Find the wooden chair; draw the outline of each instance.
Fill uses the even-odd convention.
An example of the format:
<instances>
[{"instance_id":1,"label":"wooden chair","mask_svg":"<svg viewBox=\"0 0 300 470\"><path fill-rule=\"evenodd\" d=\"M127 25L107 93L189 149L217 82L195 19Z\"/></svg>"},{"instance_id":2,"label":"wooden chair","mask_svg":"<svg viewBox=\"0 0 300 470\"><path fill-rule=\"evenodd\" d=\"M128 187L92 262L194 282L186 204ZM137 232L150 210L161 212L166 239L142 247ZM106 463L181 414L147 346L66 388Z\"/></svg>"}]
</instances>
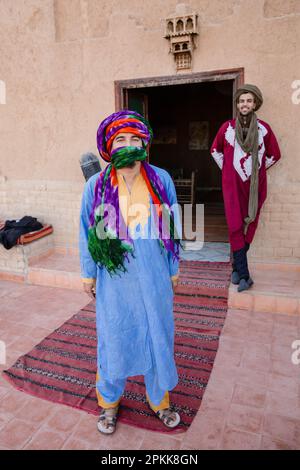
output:
<instances>
[{"instance_id":1,"label":"wooden chair","mask_svg":"<svg viewBox=\"0 0 300 470\"><path fill-rule=\"evenodd\" d=\"M177 195L178 203L181 204L194 204L195 202L195 171L192 171L191 176L190 178L175 178L173 179L175 186Z\"/></svg>"}]
</instances>

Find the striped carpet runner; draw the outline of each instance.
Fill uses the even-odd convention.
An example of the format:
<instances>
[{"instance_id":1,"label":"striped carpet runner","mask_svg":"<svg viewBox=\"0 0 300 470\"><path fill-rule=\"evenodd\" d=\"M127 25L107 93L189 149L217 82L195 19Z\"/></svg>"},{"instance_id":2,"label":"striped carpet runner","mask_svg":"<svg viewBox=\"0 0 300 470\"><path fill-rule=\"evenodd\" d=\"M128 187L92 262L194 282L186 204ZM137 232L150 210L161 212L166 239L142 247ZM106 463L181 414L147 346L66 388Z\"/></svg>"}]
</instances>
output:
<instances>
[{"instance_id":1,"label":"striped carpet runner","mask_svg":"<svg viewBox=\"0 0 300 470\"><path fill-rule=\"evenodd\" d=\"M179 378L178 386L170 393L171 404L181 417L181 424L174 430L168 430L150 410L146 401L143 377L130 377L127 382L119 413L119 420L128 424L155 431L174 433L186 431L198 411L212 369L218 346L219 337L224 323L227 310L228 289L231 270L230 263L187 261L180 261L180 277L174 300L175 336L175 357ZM91 302L38 344L27 354L19 358L12 367L3 372L5 378L18 389L40 398L75 407L96 415L99 413L95 391L96 355L95 303Z\"/></svg>"}]
</instances>

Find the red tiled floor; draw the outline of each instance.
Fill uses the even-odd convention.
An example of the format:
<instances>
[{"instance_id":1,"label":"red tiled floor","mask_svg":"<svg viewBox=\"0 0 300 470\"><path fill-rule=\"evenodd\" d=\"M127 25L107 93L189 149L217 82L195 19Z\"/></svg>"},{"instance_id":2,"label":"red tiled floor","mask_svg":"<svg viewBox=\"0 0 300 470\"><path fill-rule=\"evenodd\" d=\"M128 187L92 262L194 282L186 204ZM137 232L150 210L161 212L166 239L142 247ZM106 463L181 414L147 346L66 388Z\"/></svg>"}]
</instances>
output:
<instances>
[{"instance_id":1,"label":"red tiled floor","mask_svg":"<svg viewBox=\"0 0 300 470\"><path fill-rule=\"evenodd\" d=\"M1 409L0 418L0 430L10 421L14 418L13 414L9 412L2 410Z\"/></svg>"},{"instance_id":2,"label":"red tiled floor","mask_svg":"<svg viewBox=\"0 0 300 470\"><path fill-rule=\"evenodd\" d=\"M295 444L289 443L283 441L278 439L274 439L273 437L263 435L262 438L261 446L261 450L298 450L297 446Z\"/></svg>"},{"instance_id":3,"label":"red tiled floor","mask_svg":"<svg viewBox=\"0 0 300 470\"><path fill-rule=\"evenodd\" d=\"M265 417L263 430L264 434L268 435L274 439L283 441L291 444L299 449L300 445L300 420L295 419L288 417L282 416L277 414L269 413Z\"/></svg>"},{"instance_id":4,"label":"red tiled floor","mask_svg":"<svg viewBox=\"0 0 300 470\"><path fill-rule=\"evenodd\" d=\"M254 284L250 291L241 294L237 293L235 285L230 287L229 302L230 307L245 309L274 314L272 313L291 315L299 315L300 311L300 306L299 302L300 294L300 269L293 269L291 265L289 269L280 269L281 265L262 265L250 263L250 269L251 275L254 280Z\"/></svg>"},{"instance_id":5,"label":"red tiled floor","mask_svg":"<svg viewBox=\"0 0 300 470\"><path fill-rule=\"evenodd\" d=\"M147 433L144 437L141 444L137 449L144 450L149 450L153 449L160 450L166 450L170 449L175 450L179 450L181 446L181 443L179 439L175 439L170 436L165 434L151 433ZM125 448L128 449L128 447Z\"/></svg>"},{"instance_id":6,"label":"red tiled floor","mask_svg":"<svg viewBox=\"0 0 300 470\"><path fill-rule=\"evenodd\" d=\"M105 436L104 437L100 435L101 441L100 449L129 450L142 448L141 447L147 434L151 437L154 433L146 433L145 430L129 426L123 423L119 423L116 432L115 436L111 437ZM105 437L109 437L106 440Z\"/></svg>"},{"instance_id":7,"label":"red tiled floor","mask_svg":"<svg viewBox=\"0 0 300 470\"><path fill-rule=\"evenodd\" d=\"M34 327L30 329L30 336L36 340L36 343L41 340L45 337L49 335L52 331L53 330L45 328L39 327Z\"/></svg>"},{"instance_id":8,"label":"red tiled floor","mask_svg":"<svg viewBox=\"0 0 300 470\"><path fill-rule=\"evenodd\" d=\"M270 358L271 356L271 344L265 343L258 343L251 341L247 341L243 343L244 345L244 356L248 356L250 354L254 356L252 357L263 358Z\"/></svg>"},{"instance_id":9,"label":"red tiled floor","mask_svg":"<svg viewBox=\"0 0 300 470\"><path fill-rule=\"evenodd\" d=\"M225 450L254 450L260 448L261 438L261 434L250 433L237 430L227 426L224 430L223 437L220 447L220 449Z\"/></svg>"},{"instance_id":10,"label":"red tiled floor","mask_svg":"<svg viewBox=\"0 0 300 470\"><path fill-rule=\"evenodd\" d=\"M264 415L263 411L255 408L243 405L232 404L229 410L227 421L229 427L243 431L255 433L260 433L262 429L263 419Z\"/></svg>"},{"instance_id":11,"label":"red tiled floor","mask_svg":"<svg viewBox=\"0 0 300 470\"><path fill-rule=\"evenodd\" d=\"M282 416L294 418L300 420L300 402L298 393L294 394L289 394L280 392L280 389L276 391L268 391L266 398L266 412L272 412L278 414Z\"/></svg>"},{"instance_id":12,"label":"red tiled floor","mask_svg":"<svg viewBox=\"0 0 300 470\"><path fill-rule=\"evenodd\" d=\"M246 333L245 338L247 338L247 340L252 341L258 343L271 343L272 339L271 333L270 333L269 329L265 329L264 325L262 323L261 328L253 327L249 328L248 332Z\"/></svg>"},{"instance_id":13,"label":"red tiled floor","mask_svg":"<svg viewBox=\"0 0 300 470\"><path fill-rule=\"evenodd\" d=\"M277 318L277 316L280 317L284 316L286 318L290 318L286 315L279 315L281 314L275 315L269 315L264 313L266 312L254 311L252 312L251 313L251 320L255 321L256 320L263 322L263 323L274 324Z\"/></svg>"},{"instance_id":14,"label":"red tiled floor","mask_svg":"<svg viewBox=\"0 0 300 470\"><path fill-rule=\"evenodd\" d=\"M8 346L6 349L6 364L0 364L0 371L5 370L8 366L9 365L14 363L23 353L23 352L16 350L11 350ZM1 385L5 384L6 382L0 375L0 381Z\"/></svg>"},{"instance_id":15,"label":"red tiled floor","mask_svg":"<svg viewBox=\"0 0 300 470\"><path fill-rule=\"evenodd\" d=\"M226 334L222 334L220 338L218 352L231 353L231 352L235 353L239 353L241 356L243 352L245 347L245 342L238 339L234 337L227 336Z\"/></svg>"},{"instance_id":16,"label":"red tiled floor","mask_svg":"<svg viewBox=\"0 0 300 470\"><path fill-rule=\"evenodd\" d=\"M208 408L204 410L201 409L195 419L187 433L186 433L182 442L181 449L188 447L194 449L218 449L221 442L225 420L224 413L220 413L220 410Z\"/></svg>"},{"instance_id":17,"label":"red tiled floor","mask_svg":"<svg viewBox=\"0 0 300 470\"><path fill-rule=\"evenodd\" d=\"M268 373L271 369L271 359L270 352L265 355L261 354L261 349L266 345L255 342L251 349L247 350L247 347L245 347L241 363L242 366L251 369L258 370L262 372ZM254 348L257 343L257 352Z\"/></svg>"},{"instance_id":18,"label":"red tiled floor","mask_svg":"<svg viewBox=\"0 0 300 470\"><path fill-rule=\"evenodd\" d=\"M31 397L28 395L20 392L11 387L9 394L5 395L0 401L0 414L2 411L6 411L10 412L16 416L16 414L20 408L30 403Z\"/></svg>"},{"instance_id":19,"label":"red tiled floor","mask_svg":"<svg viewBox=\"0 0 300 470\"><path fill-rule=\"evenodd\" d=\"M266 390L262 389L263 388L257 389L256 387L252 387L238 384L235 387L233 395L232 403L241 405L250 406L257 408L263 408L265 404L266 396Z\"/></svg>"},{"instance_id":20,"label":"red tiled floor","mask_svg":"<svg viewBox=\"0 0 300 470\"><path fill-rule=\"evenodd\" d=\"M51 416L54 411L54 405L51 403L44 400L37 400L35 397L31 397L30 401L25 404L21 407L14 413L17 418L21 419L35 423L47 422Z\"/></svg>"},{"instance_id":21,"label":"red tiled floor","mask_svg":"<svg viewBox=\"0 0 300 470\"><path fill-rule=\"evenodd\" d=\"M279 344L275 341L273 341L271 347L271 358L274 359L281 360L285 360L290 363L291 359L292 352L293 350L290 343L287 340L285 344ZM295 338L296 340L296 335Z\"/></svg>"},{"instance_id":22,"label":"red tiled floor","mask_svg":"<svg viewBox=\"0 0 300 470\"><path fill-rule=\"evenodd\" d=\"M0 445L4 445L11 449L22 449L30 439L31 437L39 427L37 424L33 424L27 421L22 420L18 419L11 419L0 431Z\"/></svg>"},{"instance_id":23,"label":"red tiled floor","mask_svg":"<svg viewBox=\"0 0 300 470\"><path fill-rule=\"evenodd\" d=\"M230 405L232 399L234 388L234 383L223 379L218 379L218 376L213 375L207 386L203 399L202 398L201 410L212 409L223 409Z\"/></svg>"},{"instance_id":24,"label":"red tiled floor","mask_svg":"<svg viewBox=\"0 0 300 470\"><path fill-rule=\"evenodd\" d=\"M64 407L63 412L62 411L61 406L57 405L56 407L56 411L53 412L52 416L48 419L47 426L57 431L62 432L71 433L76 426L79 422L82 416L82 412L68 407Z\"/></svg>"},{"instance_id":25,"label":"red tiled floor","mask_svg":"<svg viewBox=\"0 0 300 470\"><path fill-rule=\"evenodd\" d=\"M161 434L135 428L119 423L114 436L102 436L96 429L96 417L77 410L38 399L16 390L0 377L0 448L53 449L181 449L239 449L300 448L300 420L298 415L300 392L300 367L291 363L291 341L300 338L300 317L244 310L230 309L228 314L220 341L220 346L209 382L199 411L187 433L175 435ZM28 349L90 301L82 291L60 289L43 286L29 286L0 280L0 328L3 336L7 341L7 365L0 365L0 369L6 368ZM30 304L27 300L30 293Z\"/></svg>"},{"instance_id":26,"label":"red tiled floor","mask_svg":"<svg viewBox=\"0 0 300 470\"><path fill-rule=\"evenodd\" d=\"M274 318L274 322L275 324L279 324L284 326L289 325L299 325L300 317L300 316L289 316L281 314L277 314Z\"/></svg>"},{"instance_id":27,"label":"red tiled floor","mask_svg":"<svg viewBox=\"0 0 300 470\"><path fill-rule=\"evenodd\" d=\"M72 436L66 440L62 448L64 450L93 450L94 448L93 443L92 445L89 441L85 441L78 439L73 438Z\"/></svg>"},{"instance_id":28,"label":"red tiled floor","mask_svg":"<svg viewBox=\"0 0 300 470\"><path fill-rule=\"evenodd\" d=\"M268 378L268 386L267 384L268 391L272 391L277 392L284 394L290 395L297 395L297 394L299 390L299 382L296 377L287 377L282 375L276 374L270 374Z\"/></svg>"},{"instance_id":29,"label":"red tiled floor","mask_svg":"<svg viewBox=\"0 0 300 470\"><path fill-rule=\"evenodd\" d=\"M38 268L55 270L59 270L67 272L75 272L78 270L79 262L79 256L73 255L71 256L67 254L56 253L52 253L51 256L47 256L39 258L38 260L30 263L31 268Z\"/></svg>"},{"instance_id":30,"label":"red tiled floor","mask_svg":"<svg viewBox=\"0 0 300 470\"><path fill-rule=\"evenodd\" d=\"M109 436L105 435L101 435L97 429L97 419L95 416L82 412L82 416L80 420L74 428L72 436L75 440L82 440L89 443L94 449L106 448L110 446L112 440L118 440L118 428L113 436Z\"/></svg>"},{"instance_id":31,"label":"red tiled floor","mask_svg":"<svg viewBox=\"0 0 300 470\"><path fill-rule=\"evenodd\" d=\"M294 377L298 374L299 376L299 366L292 364L291 360L287 359L289 358L283 357L285 358L277 359L273 359L272 361L271 370L272 374L276 374L281 375L288 377Z\"/></svg>"},{"instance_id":32,"label":"red tiled floor","mask_svg":"<svg viewBox=\"0 0 300 470\"><path fill-rule=\"evenodd\" d=\"M14 349L23 350L21 351L27 352L29 351L35 346L36 342L35 338L23 335L13 339L15 340L11 343L8 343L9 348Z\"/></svg>"},{"instance_id":33,"label":"red tiled floor","mask_svg":"<svg viewBox=\"0 0 300 470\"><path fill-rule=\"evenodd\" d=\"M299 334L299 327L296 325L286 324L283 329L282 326L283 325L276 323L275 322L273 328L272 332L272 336L279 337L283 339L283 340L288 339L291 337L297 338Z\"/></svg>"},{"instance_id":34,"label":"red tiled floor","mask_svg":"<svg viewBox=\"0 0 300 470\"><path fill-rule=\"evenodd\" d=\"M236 323L230 322L225 322L225 324L223 328L222 334L226 336L231 337L238 339L242 337L246 337L248 330L248 325L243 325L243 326Z\"/></svg>"},{"instance_id":35,"label":"red tiled floor","mask_svg":"<svg viewBox=\"0 0 300 470\"><path fill-rule=\"evenodd\" d=\"M43 428L37 431L37 432L24 447L24 450L57 450L61 449L64 443L68 438L67 434L61 434L56 431L54 432L46 427Z\"/></svg>"},{"instance_id":36,"label":"red tiled floor","mask_svg":"<svg viewBox=\"0 0 300 470\"><path fill-rule=\"evenodd\" d=\"M268 374L256 368L250 367L245 367L242 363L234 379L234 383L247 386L251 386L255 385L258 389L262 388L263 389L267 389L268 379Z\"/></svg>"},{"instance_id":37,"label":"red tiled floor","mask_svg":"<svg viewBox=\"0 0 300 470\"><path fill-rule=\"evenodd\" d=\"M1 381L0 386L0 399L1 401L3 397L4 398L9 392L8 388L7 388L1 384L3 383Z\"/></svg>"}]
</instances>

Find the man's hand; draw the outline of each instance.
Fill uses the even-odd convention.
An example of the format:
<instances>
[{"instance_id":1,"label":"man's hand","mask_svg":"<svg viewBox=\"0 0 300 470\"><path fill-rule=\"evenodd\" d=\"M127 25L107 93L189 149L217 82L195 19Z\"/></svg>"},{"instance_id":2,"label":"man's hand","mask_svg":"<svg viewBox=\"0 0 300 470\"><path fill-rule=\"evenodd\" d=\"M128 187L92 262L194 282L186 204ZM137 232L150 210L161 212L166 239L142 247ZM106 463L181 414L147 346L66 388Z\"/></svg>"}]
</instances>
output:
<instances>
[{"instance_id":1,"label":"man's hand","mask_svg":"<svg viewBox=\"0 0 300 470\"><path fill-rule=\"evenodd\" d=\"M83 282L83 290L88 294L90 298L94 299L96 296L96 281L95 279L90 282L91 283Z\"/></svg>"}]
</instances>

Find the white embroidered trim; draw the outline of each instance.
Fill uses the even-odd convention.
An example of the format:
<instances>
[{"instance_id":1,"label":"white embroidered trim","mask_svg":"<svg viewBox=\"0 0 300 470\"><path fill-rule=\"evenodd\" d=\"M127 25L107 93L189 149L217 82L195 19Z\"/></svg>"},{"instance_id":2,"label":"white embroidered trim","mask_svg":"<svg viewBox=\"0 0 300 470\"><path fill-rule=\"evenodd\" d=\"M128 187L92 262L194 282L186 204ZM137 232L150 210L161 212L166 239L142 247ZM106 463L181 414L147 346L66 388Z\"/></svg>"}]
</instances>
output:
<instances>
[{"instance_id":1,"label":"white embroidered trim","mask_svg":"<svg viewBox=\"0 0 300 470\"><path fill-rule=\"evenodd\" d=\"M225 134L225 137L228 143L233 147L234 147L235 139L235 131L231 125L231 123L229 123L228 127Z\"/></svg>"},{"instance_id":2,"label":"white embroidered trim","mask_svg":"<svg viewBox=\"0 0 300 470\"><path fill-rule=\"evenodd\" d=\"M259 164L259 168L261 167L262 161L263 156L265 152L264 138L265 136L268 132L265 126L258 120L258 128L259 126L258 133L258 137L259 135L258 141L259 147L258 154Z\"/></svg>"},{"instance_id":3,"label":"white embroidered trim","mask_svg":"<svg viewBox=\"0 0 300 470\"><path fill-rule=\"evenodd\" d=\"M267 169L275 163L275 160L273 156L269 157L266 156L265 166L266 168Z\"/></svg>"},{"instance_id":4,"label":"white embroidered trim","mask_svg":"<svg viewBox=\"0 0 300 470\"><path fill-rule=\"evenodd\" d=\"M235 169L241 178L244 182L250 178L252 170L252 158L251 154L245 153L237 141L235 137L235 129L229 124L225 134L226 141L234 148L234 153L233 164ZM258 122L258 141L259 147L258 152L259 168L261 167L262 159L265 152L264 137L267 133L267 130L259 120Z\"/></svg>"},{"instance_id":5,"label":"white embroidered trim","mask_svg":"<svg viewBox=\"0 0 300 470\"><path fill-rule=\"evenodd\" d=\"M214 159L218 165L222 171L223 165L224 154L220 152L219 151L218 153L216 149L213 149L212 155Z\"/></svg>"},{"instance_id":6,"label":"white embroidered trim","mask_svg":"<svg viewBox=\"0 0 300 470\"><path fill-rule=\"evenodd\" d=\"M251 155L247 156L247 155L240 146L237 141L235 141L234 150L234 155L233 164L235 169L243 181L246 181L249 177L251 173L252 164L252 160ZM247 159L243 161L245 162L243 168L241 163L242 159ZM246 163L248 159L248 164L246 164Z\"/></svg>"}]
</instances>

